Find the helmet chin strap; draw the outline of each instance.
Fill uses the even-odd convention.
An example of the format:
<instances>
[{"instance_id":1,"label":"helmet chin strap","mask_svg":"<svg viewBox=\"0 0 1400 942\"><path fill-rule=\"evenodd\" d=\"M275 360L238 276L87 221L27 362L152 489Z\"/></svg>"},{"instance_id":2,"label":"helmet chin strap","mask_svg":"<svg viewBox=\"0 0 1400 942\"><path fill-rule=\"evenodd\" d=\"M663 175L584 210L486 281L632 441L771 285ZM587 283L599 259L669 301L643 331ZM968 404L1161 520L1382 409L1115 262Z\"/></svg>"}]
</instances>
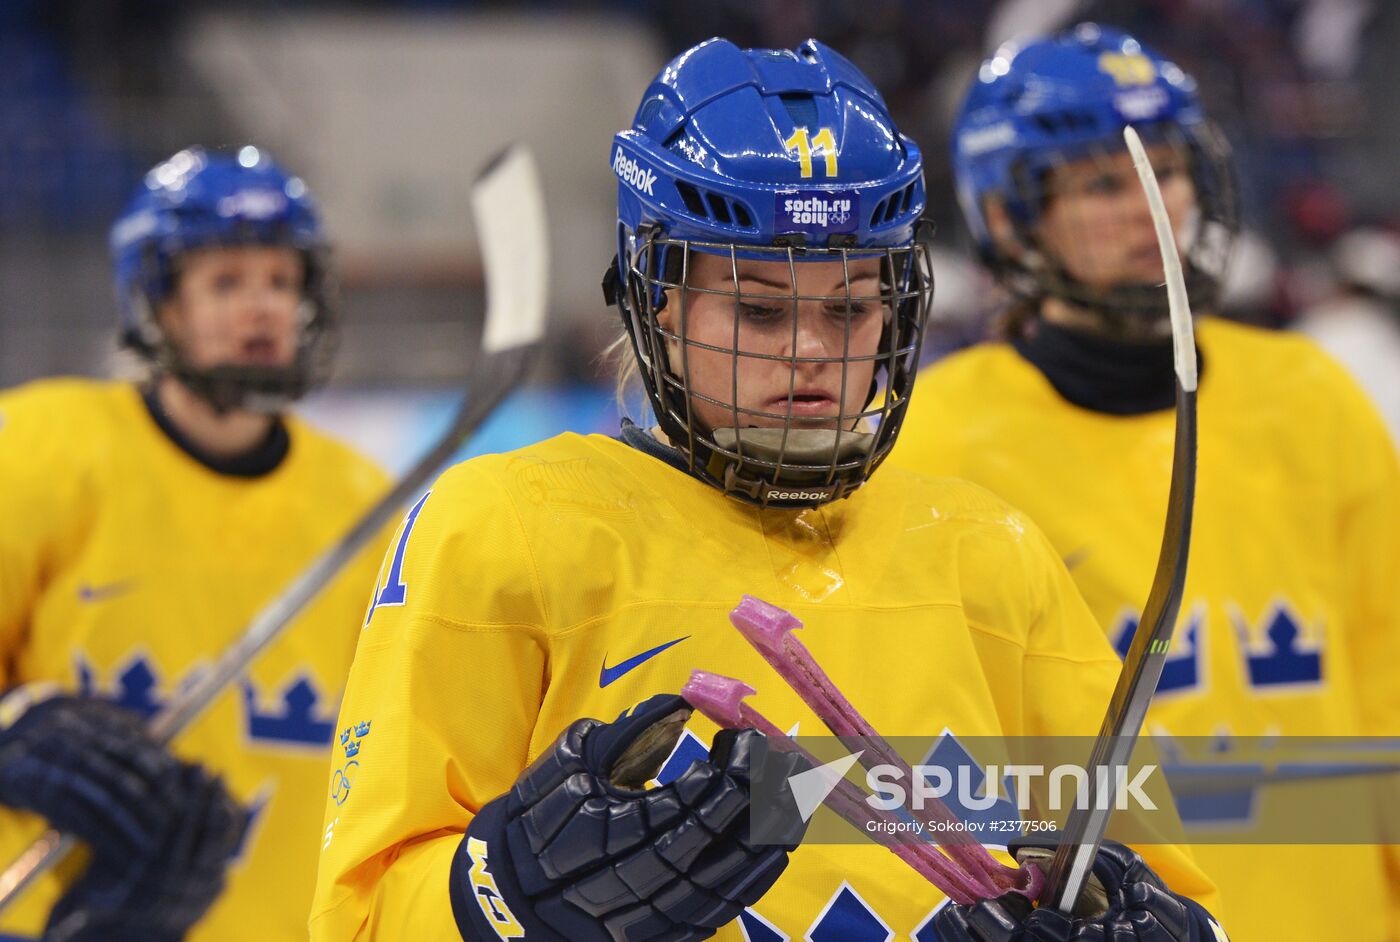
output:
<instances>
[{"instance_id":1,"label":"helmet chin strap","mask_svg":"<svg viewBox=\"0 0 1400 942\"><path fill-rule=\"evenodd\" d=\"M735 428L727 427L714 430L712 434L717 449L711 450L707 470L730 490L738 491L763 502L811 503L819 496L825 499L838 499L859 485L831 473L831 468L868 460L875 443L875 434L864 431L838 431L834 429Z\"/></svg>"},{"instance_id":2,"label":"helmet chin strap","mask_svg":"<svg viewBox=\"0 0 1400 942\"><path fill-rule=\"evenodd\" d=\"M1151 343L1171 338L1170 309L1161 282L1119 284L1104 288L1094 287L1070 273L1056 254L1048 249L1030 226L1016 225L1015 238L1021 249L1012 257L988 260L1012 293L1042 308L1046 298L1054 298L1086 316L1066 326L1095 333L1109 340L1133 343ZM1182 258L1187 292L1194 310L1212 309L1220 289L1220 279L1229 251L1232 227L1209 219L1196 228L1190 249L1184 250Z\"/></svg>"},{"instance_id":3,"label":"helmet chin strap","mask_svg":"<svg viewBox=\"0 0 1400 942\"><path fill-rule=\"evenodd\" d=\"M1040 311L1043 318L1045 300L1054 299L1081 316L1061 321L1062 326L1093 333L1110 340L1134 343L1148 343L1170 340L1171 328L1168 312L1159 309L1154 305L1134 305L1130 293L1136 293L1138 286L1124 286L1107 293L1091 295L1086 292L1051 290L1042 298Z\"/></svg>"},{"instance_id":4,"label":"helmet chin strap","mask_svg":"<svg viewBox=\"0 0 1400 942\"><path fill-rule=\"evenodd\" d=\"M298 352L298 363L288 366L217 365L205 368L194 368L170 343L165 343L157 360L158 372L176 379L192 393L209 404L218 415L222 416L235 411L244 411L269 415L278 415L308 391L307 370L300 364L306 355L305 349Z\"/></svg>"}]
</instances>

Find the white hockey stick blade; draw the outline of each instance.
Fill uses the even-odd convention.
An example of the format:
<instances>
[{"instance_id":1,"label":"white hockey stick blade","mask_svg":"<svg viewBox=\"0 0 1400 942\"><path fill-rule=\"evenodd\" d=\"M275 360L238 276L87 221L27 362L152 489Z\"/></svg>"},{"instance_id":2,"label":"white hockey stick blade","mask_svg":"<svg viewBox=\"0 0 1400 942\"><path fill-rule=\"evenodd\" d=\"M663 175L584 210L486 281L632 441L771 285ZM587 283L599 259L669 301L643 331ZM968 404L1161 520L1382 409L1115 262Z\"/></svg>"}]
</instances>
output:
<instances>
[{"instance_id":1,"label":"white hockey stick blade","mask_svg":"<svg viewBox=\"0 0 1400 942\"><path fill-rule=\"evenodd\" d=\"M337 543L322 553L251 621L241 637L210 667L152 718L149 729L158 742L167 743L198 717L255 659L412 497L425 485L524 378L531 357L545 329L547 289L546 225L541 187L532 154L517 143L491 161L475 183L471 201L482 253L488 303L481 353L471 361L467 383L469 389L449 428L398 482ZM49 829L0 874L0 913L34 882L63 859L76 843L74 838Z\"/></svg>"},{"instance_id":2,"label":"white hockey stick blade","mask_svg":"<svg viewBox=\"0 0 1400 942\"><path fill-rule=\"evenodd\" d=\"M509 272L508 276L487 279L487 307L483 349L488 354L536 342L543 337L548 285L547 231L542 192L535 160L528 148L517 144L502 152L480 176L471 196L478 232L478 238L486 272Z\"/></svg>"},{"instance_id":3,"label":"white hockey stick blade","mask_svg":"<svg viewBox=\"0 0 1400 942\"><path fill-rule=\"evenodd\" d=\"M1191 393L1197 389L1198 374L1193 325L1185 279L1174 232L1152 165L1139 136L1133 127L1124 127L1124 137L1150 208L1163 262L1173 339L1175 371L1183 389Z\"/></svg>"}]
</instances>

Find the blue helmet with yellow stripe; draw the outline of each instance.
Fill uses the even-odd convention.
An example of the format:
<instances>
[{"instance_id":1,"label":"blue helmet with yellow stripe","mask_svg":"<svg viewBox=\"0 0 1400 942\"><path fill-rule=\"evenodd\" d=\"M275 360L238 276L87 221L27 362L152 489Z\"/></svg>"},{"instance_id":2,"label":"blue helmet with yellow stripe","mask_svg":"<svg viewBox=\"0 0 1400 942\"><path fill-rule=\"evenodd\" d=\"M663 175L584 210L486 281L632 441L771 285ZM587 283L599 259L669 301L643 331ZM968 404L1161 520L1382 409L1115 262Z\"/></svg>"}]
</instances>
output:
<instances>
[{"instance_id":1,"label":"blue helmet with yellow stripe","mask_svg":"<svg viewBox=\"0 0 1400 942\"><path fill-rule=\"evenodd\" d=\"M632 126L615 136L611 165L619 180L618 215L621 225L634 232L651 223L663 228L671 238L768 246L783 238L811 246L882 247L908 245L925 202L921 155L916 144L899 133L879 92L853 64L825 44L811 39L795 49L742 49L725 39L712 39L688 50L667 66L645 92Z\"/></svg>"},{"instance_id":2,"label":"blue helmet with yellow stripe","mask_svg":"<svg viewBox=\"0 0 1400 942\"><path fill-rule=\"evenodd\" d=\"M604 282L608 300L618 304L658 425L688 460L691 473L743 501L790 506L817 504L850 494L889 453L907 404L931 296L922 158L918 146L899 132L879 91L852 63L823 43L810 39L794 49L744 49L718 37L689 49L667 65L645 91L631 127L615 135L609 157L618 182L617 257ZM824 300L796 296L795 265L880 258L881 294L873 300L885 306L885 326L865 410L839 415L830 452L812 429L793 429L791 410L775 446L751 426L782 416L746 412L731 402L730 428L709 428L696 417L689 377L671 352L690 342L657 321L669 302L683 304L698 290L686 282L694 253L725 256L734 263L734 283L725 291L739 308L739 260L782 262L793 273L792 324L799 303ZM848 274L845 294L826 297L834 306L852 302ZM734 363L757 354L741 349L735 329ZM808 365L795 352L786 358L795 373Z\"/></svg>"},{"instance_id":3,"label":"blue helmet with yellow stripe","mask_svg":"<svg viewBox=\"0 0 1400 942\"><path fill-rule=\"evenodd\" d=\"M982 257L1017 295L1033 298L1050 294L1113 314L1165 314L1163 293L1154 286L1124 285L1110 292L1090 290L1062 269L1036 238L1036 226L1053 194L1048 182L1058 166L1111 151L1124 151L1123 129L1131 124L1148 144L1168 143L1181 153L1190 172L1198 214L1183 246L1193 303L1212 304L1237 223L1235 191L1226 142L1203 112L1195 81L1177 66L1124 32L1087 23L1050 38L1005 45L982 64L957 116L953 132L953 164L960 207ZM993 199L1003 208L1023 251L1010 252L989 221L988 207Z\"/></svg>"}]
</instances>

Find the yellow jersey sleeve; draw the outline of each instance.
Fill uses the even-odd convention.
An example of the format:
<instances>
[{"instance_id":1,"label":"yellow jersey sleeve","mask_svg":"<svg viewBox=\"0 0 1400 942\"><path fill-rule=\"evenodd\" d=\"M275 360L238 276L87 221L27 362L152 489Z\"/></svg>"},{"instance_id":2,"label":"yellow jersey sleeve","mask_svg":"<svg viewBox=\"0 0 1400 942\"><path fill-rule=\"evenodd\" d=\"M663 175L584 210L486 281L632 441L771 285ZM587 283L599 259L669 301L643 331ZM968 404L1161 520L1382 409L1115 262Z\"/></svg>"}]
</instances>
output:
<instances>
[{"instance_id":1,"label":"yellow jersey sleeve","mask_svg":"<svg viewBox=\"0 0 1400 942\"><path fill-rule=\"evenodd\" d=\"M325 829L311 929L313 939L402 938L454 938L457 932L447 896L449 865L463 832L480 806L506 791L528 762L527 752L548 672L539 594L531 558L505 494L482 494L490 480L465 464L447 472L407 515L386 554L351 671L335 740ZM457 563L472 559L475 571L461 571Z\"/></svg>"},{"instance_id":2,"label":"yellow jersey sleeve","mask_svg":"<svg viewBox=\"0 0 1400 942\"><path fill-rule=\"evenodd\" d=\"M60 382L30 384L0 395L0 519L5 523L0 529L0 691L18 681L13 662L28 632L30 615L46 576L81 538L81 521L88 516L89 490L84 463L74 457L75 443L91 443L100 432L89 413L76 408Z\"/></svg>"}]
</instances>

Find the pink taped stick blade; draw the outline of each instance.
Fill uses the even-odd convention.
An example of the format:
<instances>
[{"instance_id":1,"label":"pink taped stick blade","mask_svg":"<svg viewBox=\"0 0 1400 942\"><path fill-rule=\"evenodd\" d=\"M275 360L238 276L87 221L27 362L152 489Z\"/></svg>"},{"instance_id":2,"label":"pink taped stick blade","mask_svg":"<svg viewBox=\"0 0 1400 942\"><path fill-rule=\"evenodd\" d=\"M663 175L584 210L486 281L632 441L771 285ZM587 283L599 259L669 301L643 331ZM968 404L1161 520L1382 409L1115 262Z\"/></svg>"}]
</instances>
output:
<instances>
[{"instance_id":1,"label":"pink taped stick blade","mask_svg":"<svg viewBox=\"0 0 1400 942\"><path fill-rule=\"evenodd\" d=\"M822 764L819 759L784 734L776 725L742 701L755 693L754 688L739 680L710 672L695 669L680 693L688 702L718 726L731 729L752 728L768 736L773 749L801 754L814 768ZM884 845L935 887L959 903L965 904L998 895L990 885L967 873L931 846L891 844ZM891 821L898 820L891 813L873 808L865 801L868 797L852 783L842 779L822 802L862 833L871 833L864 825L871 820Z\"/></svg>"},{"instance_id":2,"label":"pink taped stick blade","mask_svg":"<svg viewBox=\"0 0 1400 942\"><path fill-rule=\"evenodd\" d=\"M860 761L868 768L881 764L892 765L912 780L913 773L908 764L878 733L841 692L807 649L793 634L803 623L786 610L746 594L729 616L736 628L838 737L863 737L870 746ZM1023 890L1035 877L1024 869L1002 865L977 840L970 840L951 830L940 843L946 848L950 857L972 873L980 873L1000 891ZM935 819L955 823L958 819L942 802L934 800L927 809Z\"/></svg>"},{"instance_id":3,"label":"pink taped stick blade","mask_svg":"<svg viewBox=\"0 0 1400 942\"><path fill-rule=\"evenodd\" d=\"M783 638L791 632L803 628L803 623L787 611L750 595L744 595L740 602L730 614L730 620L753 645L766 655L780 655L783 650Z\"/></svg>"},{"instance_id":4,"label":"pink taped stick blade","mask_svg":"<svg viewBox=\"0 0 1400 942\"><path fill-rule=\"evenodd\" d=\"M681 696L713 721L724 728L737 729L744 726L741 716L741 707L744 699L755 694L755 689L740 680L701 670L693 670L690 678L681 690Z\"/></svg>"}]
</instances>

